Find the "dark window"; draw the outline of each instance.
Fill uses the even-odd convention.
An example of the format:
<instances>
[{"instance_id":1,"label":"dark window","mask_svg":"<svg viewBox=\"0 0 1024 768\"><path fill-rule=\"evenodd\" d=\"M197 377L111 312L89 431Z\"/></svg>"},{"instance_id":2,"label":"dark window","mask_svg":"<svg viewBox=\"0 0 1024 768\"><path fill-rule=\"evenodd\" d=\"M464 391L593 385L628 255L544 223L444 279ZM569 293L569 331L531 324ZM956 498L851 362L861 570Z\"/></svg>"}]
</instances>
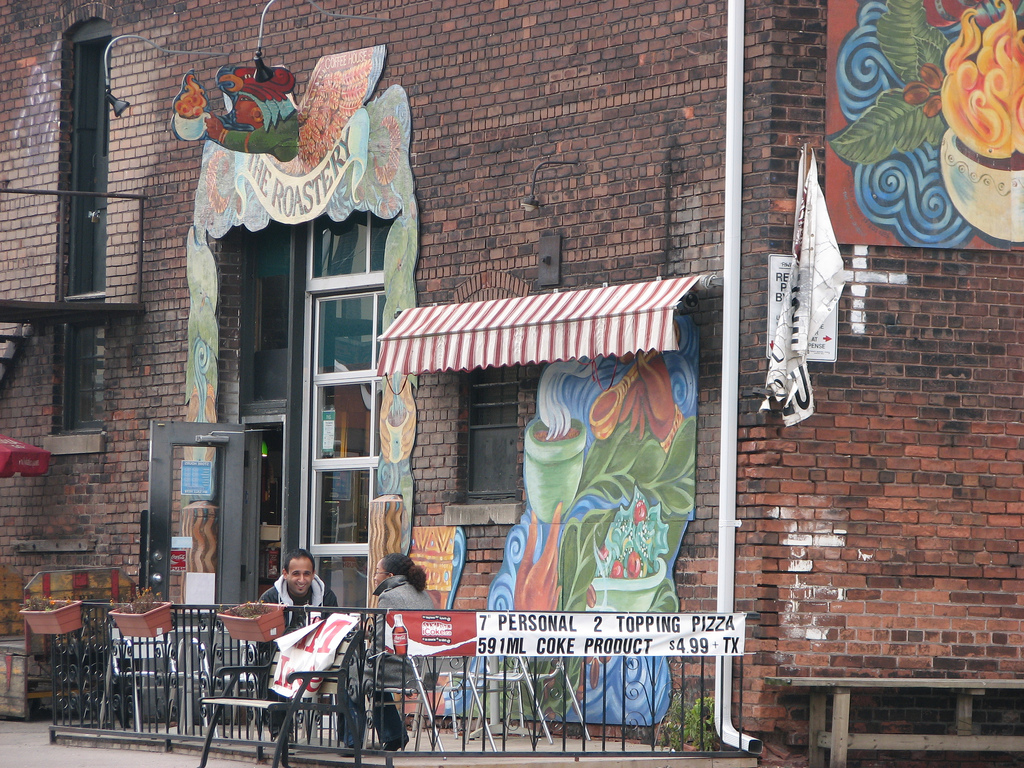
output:
<instances>
[{"instance_id":1,"label":"dark window","mask_svg":"<svg viewBox=\"0 0 1024 768\"><path fill-rule=\"evenodd\" d=\"M383 270L386 239L390 230L391 222L366 213L356 211L345 221L335 222L325 216L317 219L314 225L314 245L313 278L354 275Z\"/></svg>"},{"instance_id":2,"label":"dark window","mask_svg":"<svg viewBox=\"0 0 1024 768\"><path fill-rule=\"evenodd\" d=\"M71 144L71 190L76 191L107 193L107 180L108 111L106 107L103 79L103 53L110 39L109 26L104 22L90 22L79 29L73 36L73 66ZM69 271L69 296L103 292L105 287L106 217L106 199L101 197L74 197L70 205Z\"/></svg>"},{"instance_id":3,"label":"dark window","mask_svg":"<svg viewBox=\"0 0 1024 768\"><path fill-rule=\"evenodd\" d=\"M72 35L73 77L71 84L72 119L71 123L70 186L73 191L107 193L107 161L108 123L103 76L103 53L111 37L109 23L97 20L84 24ZM83 327L67 326L65 336L63 427L68 430L95 429L103 425L105 327ZM68 275L68 295L85 296L103 293L105 288L106 200L101 197L76 197L71 199L69 210Z\"/></svg>"},{"instance_id":4,"label":"dark window","mask_svg":"<svg viewBox=\"0 0 1024 768\"><path fill-rule=\"evenodd\" d=\"M290 283L292 227L271 223L267 228L252 236L255 265L255 282L253 316L254 328L252 365L254 401L284 400L287 394L290 303Z\"/></svg>"},{"instance_id":5,"label":"dark window","mask_svg":"<svg viewBox=\"0 0 1024 768\"><path fill-rule=\"evenodd\" d=\"M65 369L66 396L65 417L65 427L70 430L100 428L103 422L104 363L105 337L105 327L78 327L68 326L66 336L67 359Z\"/></svg>"},{"instance_id":6,"label":"dark window","mask_svg":"<svg viewBox=\"0 0 1024 768\"><path fill-rule=\"evenodd\" d=\"M518 412L518 371L514 368L488 368L475 371L471 374L470 428L468 493L471 498L486 499L507 499L516 497L518 469L517 445L519 437Z\"/></svg>"}]
</instances>

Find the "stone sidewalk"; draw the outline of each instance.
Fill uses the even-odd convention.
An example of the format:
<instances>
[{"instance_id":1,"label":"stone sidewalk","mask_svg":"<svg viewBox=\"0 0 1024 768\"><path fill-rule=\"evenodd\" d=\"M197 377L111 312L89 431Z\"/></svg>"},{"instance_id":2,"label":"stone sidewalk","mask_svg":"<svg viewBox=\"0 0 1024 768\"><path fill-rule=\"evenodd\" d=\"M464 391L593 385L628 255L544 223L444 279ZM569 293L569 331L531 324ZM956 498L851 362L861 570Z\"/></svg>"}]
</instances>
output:
<instances>
[{"instance_id":1,"label":"stone sidewalk","mask_svg":"<svg viewBox=\"0 0 1024 768\"><path fill-rule=\"evenodd\" d=\"M143 750L128 745L70 746L49 743L49 719L22 721L0 719L0 761L6 768L142 768L196 768L200 757L194 750L174 753ZM243 762L211 756L206 768L237 768L255 763L249 757Z\"/></svg>"}]
</instances>

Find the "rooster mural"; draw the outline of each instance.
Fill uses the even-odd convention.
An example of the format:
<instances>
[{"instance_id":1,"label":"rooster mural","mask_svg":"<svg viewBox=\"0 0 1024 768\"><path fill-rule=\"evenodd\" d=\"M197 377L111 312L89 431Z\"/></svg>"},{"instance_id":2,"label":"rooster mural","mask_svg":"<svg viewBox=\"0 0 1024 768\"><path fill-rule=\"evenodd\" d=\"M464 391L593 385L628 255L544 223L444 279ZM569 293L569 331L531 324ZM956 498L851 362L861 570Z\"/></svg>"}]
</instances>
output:
<instances>
[{"instance_id":1,"label":"rooster mural","mask_svg":"<svg viewBox=\"0 0 1024 768\"><path fill-rule=\"evenodd\" d=\"M383 45L328 55L317 61L300 104L294 98L295 77L284 67L269 68L270 77L258 76L254 66L225 66L216 74L216 89L207 90L193 71L186 74L172 106L171 129L179 139L204 142L202 167L196 191L193 222L186 241L190 296L189 339L185 398L188 420L216 422L218 389L217 265L208 239L223 237L232 227L243 226L255 233L272 221L295 225L325 215L340 223L359 210L391 222L384 251L385 307L382 320L385 328L401 310L415 305L414 271L418 246L418 214L409 151L411 122L407 93L396 84L371 101L385 62ZM415 428L414 379L399 377L387 383L393 406L385 410L388 451L383 451L378 476L383 482L380 493L401 493L405 508L411 511L413 486L408 459ZM224 113L215 113L217 90L224 101ZM404 547L410 546L408 521L403 526Z\"/></svg>"}]
</instances>

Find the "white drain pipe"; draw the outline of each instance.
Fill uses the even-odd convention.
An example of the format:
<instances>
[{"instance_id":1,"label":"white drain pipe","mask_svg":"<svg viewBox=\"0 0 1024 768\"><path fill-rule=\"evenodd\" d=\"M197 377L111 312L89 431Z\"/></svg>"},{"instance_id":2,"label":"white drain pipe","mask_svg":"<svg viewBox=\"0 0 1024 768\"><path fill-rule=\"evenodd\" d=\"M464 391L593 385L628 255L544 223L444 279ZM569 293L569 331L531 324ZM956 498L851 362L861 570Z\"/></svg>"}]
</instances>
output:
<instances>
[{"instance_id":1,"label":"white drain pipe","mask_svg":"<svg viewBox=\"0 0 1024 768\"><path fill-rule=\"evenodd\" d=\"M736 528L737 428L738 424L741 250L743 112L745 9L744 0L727 0L727 30L726 121L723 259L723 325L719 478L719 514L717 608L718 613L735 612ZM733 658L718 656L716 660L715 720L724 743L754 753L761 753L761 741L737 731L732 719Z\"/></svg>"}]
</instances>

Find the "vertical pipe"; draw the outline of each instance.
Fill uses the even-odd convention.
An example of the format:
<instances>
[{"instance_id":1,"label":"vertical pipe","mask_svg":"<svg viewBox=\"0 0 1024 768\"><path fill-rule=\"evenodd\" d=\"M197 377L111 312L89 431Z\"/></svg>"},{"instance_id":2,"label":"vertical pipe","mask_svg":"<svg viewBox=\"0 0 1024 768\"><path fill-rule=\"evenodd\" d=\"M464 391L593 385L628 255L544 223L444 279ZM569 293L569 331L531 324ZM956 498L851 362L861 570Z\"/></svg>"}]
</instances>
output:
<instances>
[{"instance_id":1,"label":"vertical pipe","mask_svg":"<svg viewBox=\"0 0 1024 768\"><path fill-rule=\"evenodd\" d=\"M724 167L725 183L724 206L723 265L724 294L723 299L722 361L719 478L719 517L717 595L717 612L730 614L735 608L737 433L739 385L739 306L741 267L742 164L743 126L743 90L745 11L744 0L727 0L726 133ZM716 656L716 705L721 713L721 735L723 742L747 751L760 752L760 741L738 732L732 722L732 657Z\"/></svg>"}]
</instances>

